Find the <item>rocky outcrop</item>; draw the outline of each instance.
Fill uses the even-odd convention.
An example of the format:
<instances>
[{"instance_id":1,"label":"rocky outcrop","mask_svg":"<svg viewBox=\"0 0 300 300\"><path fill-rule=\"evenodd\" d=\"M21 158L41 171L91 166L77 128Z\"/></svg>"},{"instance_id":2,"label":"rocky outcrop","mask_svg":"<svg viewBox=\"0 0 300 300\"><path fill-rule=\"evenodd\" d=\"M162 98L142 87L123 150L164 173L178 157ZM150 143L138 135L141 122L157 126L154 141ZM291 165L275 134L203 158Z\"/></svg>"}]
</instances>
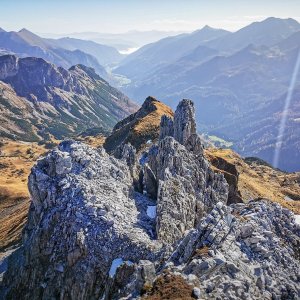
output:
<instances>
[{"instance_id":1,"label":"rocky outcrop","mask_svg":"<svg viewBox=\"0 0 300 300\"><path fill-rule=\"evenodd\" d=\"M226 203L228 192L228 187L223 175L214 174L204 157L200 155L195 155L191 150L187 150L184 146L178 143L174 138L169 136L160 141L159 144L152 147L149 152L149 166L155 177L158 189L157 194L157 209L158 221L156 226L158 237L165 241L172 243L179 239L183 235L186 230L190 229L196 225L205 212L210 210L215 203L219 201ZM146 183L146 191L148 186Z\"/></svg>"},{"instance_id":2,"label":"rocky outcrop","mask_svg":"<svg viewBox=\"0 0 300 300\"><path fill-rule=\"evenodd\" d=\"M246 204L236 204L226 208L222 203L218 203L208 216L202 219L198 227L188 233L171 256L166 266L169 271L174 273L181 272L187 280L199 287L200 299L299 299L300 291L298 283L299 277L299 242L300 226L296 224L292 213L278 205L265 200Z\"/></svg>"},{"instance_id":3,"label":"rocky outcrop","mask_svg":"<svg viewBox=\"0 0 300 300\"><path fill-rule=\"evenodd\" d=\"M190 135L195 134L196 132L195 111L194 106L190 100L185 99L180 102L175 112L174 119L174 137L179 143L184 144L186 142Z\"/></svg>"},{"instance_id":4,"label":"rocky outcrop","mask_svg":"<svg viewBox=\"0 0 300 300\"><path fill-rule=\"evenodd\" d=\"M87 93L87 88L70 72L58 66L58 68L42 59L33 57L29 58L23 58L21 59L13 55L1 56L0 65L0 80L10 84L19 96L29 98L35 97L39 101L49 101L51 98L51 89L58 88L70 92L81 94ZM79 70L79 67L71 67L71 71Z\"/></svg>"},{"instance_id":5,"label":"rocky outcrop","mask_svg":"<svg viewBox=\"0 0 300 300\"><path fill-rule=\"evenodd\" d=\"M214 171L217 171L223 174L225 178L229 185L228 204L237 203L241 203L243 202L240 191L238 190L238 186L239 174L235 165L229 162L223 158L215 155L207 154L208 157L210 162L214 168Z\"/></svg>"},{"instance_id":6,"label":"rocky outcrop","mask_svg":"<svg viewBox=\"0 0 300 300\"><path fill-rule=\"evenodd\" d=\"M104 292L109 281L109 273L111 269L111 276L119 261L113 262L118 258L130 265L144 259L154 260L162 244L158 241L150 239L154 229L152 220L147 216L146 210L151 201L142 195L135 192L132 188L132 180L128 166L123 162L111 157L102 150L96 151L83 144L75 142L65 142L37 163L33 169L29 178L29 189L32 199L28 221L23 236L23 245L16 254L18 261L11 260L5 280L9 281L9 275L15 278L7 294L7 299L36 299L56 297L79 299L98 299Z\"/></svg>"},{"instance_id":7,"label":"rocky outcrop","mask_svg":"<svg viewBox=\"0 0 300 300\"><path fill-rule=\"evenodd\" d=\"M197 298L206 299L296 299L300 297L299 280L299 252L300 230L291 211L265 200L227 206L228 186L222 174L215 174L204 156L201 140L193 130L193 102L184 100L177 111L176 123L161 121L161 139L142 153L136 152L132 145L125 144L116 151L117 158L106 153L102 147L96 150L78 142L65 141L35 165L29 178L29 188L32 199L28 221L23 236L23 245L10 257L1 292L3 299L142 299L154 299L161 291L174 290L175 295L184 295L185 299ZM182 124L182 134L178 132L178 124ZM178 286L185 290L179 292Z\"/></svg>"},{"instance_id":8,"label":"rocky outcrop","mask_svg":"<svg viewBox=\"0 0 300 300\"><path fill-rule=\"evenodd\" d=\"M163 115L161 118L160 126L159 131L159 140L161 140L165 138L167 136L174 136L174 130L173 119L167 116L168 115Z\"/></svg>"},{"instance_id":9,"label":"rocky outcrop","mask_svg":"<svg viewBox=\"0 0 300 300\"><path fill-rule=\"evenodd\" d=\"M214 174L203 155L203 149L200 137L195 133L196 127L193 103L189 100L182 100L175 111L174 122L166 118L162 118L160 132L161 139L158 145L154 145L149 151L149 165L156 179L158 189L157 196L157 210L158 220L156 226L158 238L168 242L172 243L179 239L186 231L196 226L203 215L212 209L213 205L220 201L226 204L228 195L228 187L223 175ZM174 137L170 135L174 132ZM181 133L178 131L181 127Z\"/></svg>"}]
</instances>

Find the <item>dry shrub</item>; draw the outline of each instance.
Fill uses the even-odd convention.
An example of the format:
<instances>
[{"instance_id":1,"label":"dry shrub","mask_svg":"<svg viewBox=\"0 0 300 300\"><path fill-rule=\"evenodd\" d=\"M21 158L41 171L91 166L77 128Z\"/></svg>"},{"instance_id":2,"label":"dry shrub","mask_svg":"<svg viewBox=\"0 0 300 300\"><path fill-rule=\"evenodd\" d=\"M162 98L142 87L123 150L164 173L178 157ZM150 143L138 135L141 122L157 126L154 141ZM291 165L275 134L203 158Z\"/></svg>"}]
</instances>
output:
<instances>
[{"instance_id":1,"label":"dry shrub","mask_svg":"<svg viewBox=\"0 0 300 300\"><path fill-rule=\"evenodd\" d=\"M166 272L161 275L155 280L152 288L141 299L148 300L193 300L192 293L193 287L186 282L183 277L169 273L170 272Z\"/></svg>"}]
</instances>

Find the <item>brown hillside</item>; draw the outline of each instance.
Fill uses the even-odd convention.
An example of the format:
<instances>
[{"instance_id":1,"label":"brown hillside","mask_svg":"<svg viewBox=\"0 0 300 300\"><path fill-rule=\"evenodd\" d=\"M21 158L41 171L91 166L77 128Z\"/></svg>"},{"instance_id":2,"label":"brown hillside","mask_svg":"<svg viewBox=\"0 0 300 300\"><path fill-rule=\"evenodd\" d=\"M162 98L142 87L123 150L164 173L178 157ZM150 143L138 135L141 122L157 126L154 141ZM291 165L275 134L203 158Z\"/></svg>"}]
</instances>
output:
<instances>
[{"instance_id":1,"label":"brown hillside","mask_svg":"<svg viewBox=\"0 0 300 300\"><path fill-rule=\"evenodd\" d=\"M10 245L14 244L20 240L22 229L26 221L29 204L29 195L27 185L27 180L31 167L39 156L47 150L36 143L17 142L5 140L0 142L0 172L0 217L1 221L0 232L0 251Z\"/></svg>"},{"instance_id":2,"label":"brown hillside","mask_svg":"<svg viewBox=\"0 0 300 300\"><path fill-rule=\"evenodd\" d=\"M209 148L205 150L205 155L209 159L213 165L216 158L222 158L230 164L234 165L239 173L238 188L242 198L245 201L256 198L266 198L279 203L283 206L295 212L296 214L300 214L300 173L287 173L276 170L266 165L256 162L249 164L236 153L229 149ZM220 171L216 167L214 171Z\"/></svg>"},{"instance_id":3,"label":"brown hillside","mask_svg":"<svg viewBox=\"0 0 300 300\"><path fill-rule=\"evenodd\" d=\"M159 134L160 119L164 114L172 118L174 114L172 109L156 99L152 97L148 97L142 106L137 112L133 114L116 124L111 135L105 140L104 148L109 152L114 150L123 143L131 143L139 151L147 142L149 140L155 141L158 138Z\"/></svg>"}]
</instances>

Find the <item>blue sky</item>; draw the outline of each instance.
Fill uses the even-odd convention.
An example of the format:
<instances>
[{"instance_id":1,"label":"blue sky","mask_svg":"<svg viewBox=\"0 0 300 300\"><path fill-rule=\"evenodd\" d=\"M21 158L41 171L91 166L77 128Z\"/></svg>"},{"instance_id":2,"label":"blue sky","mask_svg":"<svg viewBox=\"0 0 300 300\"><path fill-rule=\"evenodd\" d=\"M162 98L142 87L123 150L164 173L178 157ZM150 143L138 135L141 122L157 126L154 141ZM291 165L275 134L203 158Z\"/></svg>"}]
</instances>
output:
<instances>
[{"instance_id":1,"label":"blue sky","mask_svg":"<svg viewBox=\"0 0 300 300\"><path fill-rule=\"evenodd\" d=\"M0 27L6 30L18 30L24 27L38 33L61 33L84 32L88 31L114 33L125 32L129 30L138 30L191 31L202 27L207 24L213 27L223 28L234 31L254 21L259 21L269 16L286 18L291 17L300 21L300 0L204 0L109 0L0 0Z\"/></svg>"}]
</instances>

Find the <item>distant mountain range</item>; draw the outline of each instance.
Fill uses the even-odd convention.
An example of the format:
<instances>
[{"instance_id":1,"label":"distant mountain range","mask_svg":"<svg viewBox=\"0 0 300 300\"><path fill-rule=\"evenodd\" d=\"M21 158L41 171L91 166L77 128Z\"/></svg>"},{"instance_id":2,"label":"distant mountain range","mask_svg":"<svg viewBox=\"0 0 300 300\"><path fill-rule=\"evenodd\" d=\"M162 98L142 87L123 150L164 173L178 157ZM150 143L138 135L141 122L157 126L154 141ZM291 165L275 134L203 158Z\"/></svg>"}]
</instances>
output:
<instances>
[{"instance_id":1,"label":"distant mountain range","mask_svg":"<svg viewBox=\"0 0 300 300\"><path fill-rule=\"evenodd\" d=\"M165 38L155 43L149 44L141 48L132 54L127 56L119 65L115 72L126 76L132 79L140 80L150 74L155 70L163 65L170 64L174 62L183 56L188 54L203 42L207 42L216 38L229 34L229 32L221 29L214 29L206 26L202 29L189 34L183 34L172 37Z\"/></svg>"},{"instance_id":2,"label":"distant mountain range","mask_svg":"<svg viewBox=\"0 0 300 300\"><path fill-rule=\"evenodd\" d=\"M14 54L20 57L39 57L64 68L68 68L77 64L82 64L94 68L97 73L103 77L108 78L108 75L105 70L104 66L117 63L124 57L115 48L103 45L90 41L69 38L53 39L45 39L25 29L15 32L14 31L8 32L2 29L0 31L0 54Z\"/></svg>"},{"instance_id":3,"label":"distant mountain range","mask_svg":"<svg viewBox=\"0 0 300 300\"><path fill-rule=\"evenodd\" d=\"M116 70L116 72L127 76L131 79L143 78L153 71L166 65L176 63L178 59L187 56L192 57L199 47L204 46L210 49L217 51L219 55L231 54L246 47L250 44L259 46L262 45L269 46L278 43L292 34L300 30L300 24L296 21L292 19L288 19L284 20L275 18L269 18L264 21L253 23L235 32L231 32L220 29L215 29L208 26L189 34L184 34L173 37L169 37L143 47L138 50L124 59ZM194 62L199 63L198 58L194 56ZM139 72L136 71L138 63Z\"/></svg>"},{"instance_id":4,"label":"distant mountain range","mask_svg":"<svg viewBox=\"0 0 300 300\"><path fill-rule=\"evenodd\" d=\"M271 163L282 111L286 94L300 48L300 24L292 19L269 18L261 22L255 22L233 33L218 29L214 29L207 26L193 33L167 38L143 47L123 60L115 72L129 78L129 83L121 89L132 98L140 102L149 95L154 95L174 108L180 98L192 98L195 102L199 131L219 136L234 143L234 147L242 154L247 155L255 154ZM288 122L290 136L285 136L282 151L282 158L279 165L282 169L292 171L300 169L299 146L300 134L298 130L299 123L292 120L297 119L300 112L299 103L298 93L295 92L292 101L294 111L288 112L292 122ZM300 79L296 81L300 86ZM269 131L270 126L274 127Z\"/></svg>"},{"instance_id":5,"label":"distant mountain range","mask_svg":"<svg viewBox=\"0 0 300 300\"><path fill-rule=\"evenodd\" d=\"M76 65L67 70L49 63L41 58L19 58L13 55L5 55L0 57L0 136L18 140L33 141L50 140L52 136L57 139L73 136L93 127L109 130L121 119L133 112L138 108L129 98L111 86L90 68L82 65Z\"/></svg>"},{"instance_id":6,"label":"distant mountain range","mask_svg":"<svg viewBox=\"0 0 300 300\"><path fill-rule=\"evenodd\" d=\"M138 48L150 43L152 43L164 38L177 35L183 33L179 31L157 31L159 30L144 31L132 30L127 32L121 33L112 33L90 32L79 32L63 34L57 34L45 33L40 35L45 37L58 38L66 37L84 40L88 40L107 45L111 46L121 51L125 51L131 48Z\"/></svg>"}]
</instances>

